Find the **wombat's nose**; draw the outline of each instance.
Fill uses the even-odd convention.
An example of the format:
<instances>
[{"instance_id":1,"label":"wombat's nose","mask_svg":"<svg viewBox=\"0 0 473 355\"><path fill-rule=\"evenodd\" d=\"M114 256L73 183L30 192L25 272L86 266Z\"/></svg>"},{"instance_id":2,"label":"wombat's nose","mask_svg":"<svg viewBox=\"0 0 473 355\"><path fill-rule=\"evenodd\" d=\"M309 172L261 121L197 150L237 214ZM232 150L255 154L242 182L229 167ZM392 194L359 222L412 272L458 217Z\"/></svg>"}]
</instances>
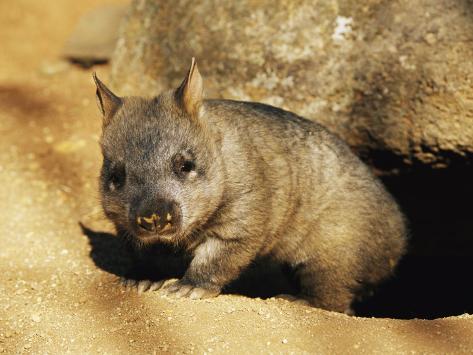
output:
<instances>
[{"instance_id":1,"label":"wombat's nose","mask_svg":"<svg viewBox=\"0 0 473 355\"><path fill-rule=\"evenodd\" d=\"M139 228L149 232L162 233L170 232L176 228L179 222L179 211L176 203L163 200L158 200L155 205L154 212L150 213L150 207L146 208L139 212L136 218L136 223Z\"/></svg>"}]
</instances>

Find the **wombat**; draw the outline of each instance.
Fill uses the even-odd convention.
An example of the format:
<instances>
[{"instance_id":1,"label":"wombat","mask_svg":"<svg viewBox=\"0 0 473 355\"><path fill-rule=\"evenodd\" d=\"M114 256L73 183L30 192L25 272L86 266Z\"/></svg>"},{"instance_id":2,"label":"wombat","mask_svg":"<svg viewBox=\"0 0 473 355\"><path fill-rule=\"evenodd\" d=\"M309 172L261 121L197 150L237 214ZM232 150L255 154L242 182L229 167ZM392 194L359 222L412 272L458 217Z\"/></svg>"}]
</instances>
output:
<instances>
[{"instance_id":1,"label":"wombat","mask_svg":"<svg viewBox=\"0 0 473 355\"><path fill-rule=\"evenodd\" d=\"M374 285L391 275L406 247L406 227L404 218L397 204L379 181L344 142L321 125L287 111L261 103L203 99L203 81L194 59L186 76L178 88L151 98L115 96L94 74L98 104L103 116L103 130L101 140L103 159L100 181L100 190L104 212L120 232L125 234L140 247L161 243L179 248L191 259L182 279L167 287L167 292L178 297L203 298L217 295L258 256L269 256L292 267L300 285L301 296L318 308L348 313L354 297L367 285ZM144 288L158 289L163 283L144 282Z\"/></svg>"}]
</instances>

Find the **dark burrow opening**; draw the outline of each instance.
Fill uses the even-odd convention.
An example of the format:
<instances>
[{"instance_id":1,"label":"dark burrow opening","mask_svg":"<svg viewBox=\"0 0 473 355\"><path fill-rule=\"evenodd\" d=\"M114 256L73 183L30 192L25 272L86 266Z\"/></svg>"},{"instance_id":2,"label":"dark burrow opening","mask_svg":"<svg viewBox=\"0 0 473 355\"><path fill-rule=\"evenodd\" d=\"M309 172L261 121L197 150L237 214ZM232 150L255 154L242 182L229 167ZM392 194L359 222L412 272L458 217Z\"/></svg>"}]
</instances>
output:
<instances>
[{"instance_id":1,"label":"dark burrow opening","mask_svg":"<svg viewBox=\"0 0 473 355\"><path fill-rule=\"evenodd\" d=\"M453 163L449 168L437 169L422 165L382 178L385 185L398 201L409 220L411 234L408 253L400 263L395 276L380 286L374 296L356 305L357 315L364 316L402 318L422 318L429 319L457 315L465 313L473 313L473 289L470 278L473 266L473 166Z\"/></svg>"},{"instance_id":2,"label":"dark burrow opening","mask_svg":"<svg viewBox=\"0 0 473 355\"><path fill-rule=\"evenodd\" d=\"M382 178L386 186L397 199L410 222L411 237L409 251L400 263L394 277L380 285L372 296L354 305L356 315L365 317L414 318L430 319L467 313L473 313L473 289L470 276L473 271L473 166L463 166L444 169L434 169L426 167L418 167ZM267 298L283 293L295 293L296 290L286 269L272 263L270 259L263 259L256 262L237 280L225 289L225 293L232 293L255 297ZM84 232L89 238L92 247L91 256L97 266L118 276L124 276L129 268L130 259L119 239L107 233L96 233L84 227Z\"/></svg>"}]
</instances>

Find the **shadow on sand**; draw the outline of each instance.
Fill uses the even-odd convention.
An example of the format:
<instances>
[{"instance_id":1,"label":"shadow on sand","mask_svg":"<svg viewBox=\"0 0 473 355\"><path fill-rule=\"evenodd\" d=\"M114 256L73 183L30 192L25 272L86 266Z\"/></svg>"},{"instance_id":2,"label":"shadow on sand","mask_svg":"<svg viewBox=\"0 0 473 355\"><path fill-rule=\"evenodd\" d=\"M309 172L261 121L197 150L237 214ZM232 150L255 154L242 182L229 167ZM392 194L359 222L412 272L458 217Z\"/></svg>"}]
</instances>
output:
<instances>
[{"instance_id":1,"label":"shadow on sand","mask_svg":"<svg viewBox=\"0 0 473 355\"><path fill-rule=\"evenodd\" d=\"M83 234L88 238L91 247L90 256L97 267L118 277L128 277L141 279L142 275L146 274L146 278L153 280L158 280L162 278L158 272L153 272L153 261L156 265L160 260L150 260L147 252L144 258L148 259L146 265L150 267L144 272L139 271L139 275L134 272L132 267L133 263L133 256L126 242L122 239L111 233L101 232L94 231L80 223ZM268 298L280 294L295 294L297 291L291 283L288 273L283 266L276 264L267 258L263 258L254 262L238 279L225 288L224 293L234 294L238 294L250 297ZM178 278L182 276L186 266L185 262L182 257L178 266L175 262L168 268L173 271L167 270L167 278ZM175 253L176 258L179 258L179 254ZM166 260L166 265L169 265L169 260ZM148 252L153 254L153 249Z\"/></svg>"}]
</instances>

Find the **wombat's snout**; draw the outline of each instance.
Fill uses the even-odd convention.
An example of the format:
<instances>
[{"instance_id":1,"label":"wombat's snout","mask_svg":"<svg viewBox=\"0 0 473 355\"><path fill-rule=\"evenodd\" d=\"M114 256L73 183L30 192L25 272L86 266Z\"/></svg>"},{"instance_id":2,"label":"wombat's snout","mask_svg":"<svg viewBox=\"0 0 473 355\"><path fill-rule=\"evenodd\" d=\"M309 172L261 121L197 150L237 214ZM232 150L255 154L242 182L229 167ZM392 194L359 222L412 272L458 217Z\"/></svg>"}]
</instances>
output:
<instances>
[{"instance_id":1,"label":"wombat's snout","mask_svg":"<svg viewBox=\"0 0 473 355\"><path fill-rule=\"evenodd\" d=\"M162 234L174 232L179 227L180 219L180 211L178 206L175 202L159 199L153 203L144 205L136 212L135 221L136 225L139 230L154 233Z\"/></svg>"}]
</instances>

